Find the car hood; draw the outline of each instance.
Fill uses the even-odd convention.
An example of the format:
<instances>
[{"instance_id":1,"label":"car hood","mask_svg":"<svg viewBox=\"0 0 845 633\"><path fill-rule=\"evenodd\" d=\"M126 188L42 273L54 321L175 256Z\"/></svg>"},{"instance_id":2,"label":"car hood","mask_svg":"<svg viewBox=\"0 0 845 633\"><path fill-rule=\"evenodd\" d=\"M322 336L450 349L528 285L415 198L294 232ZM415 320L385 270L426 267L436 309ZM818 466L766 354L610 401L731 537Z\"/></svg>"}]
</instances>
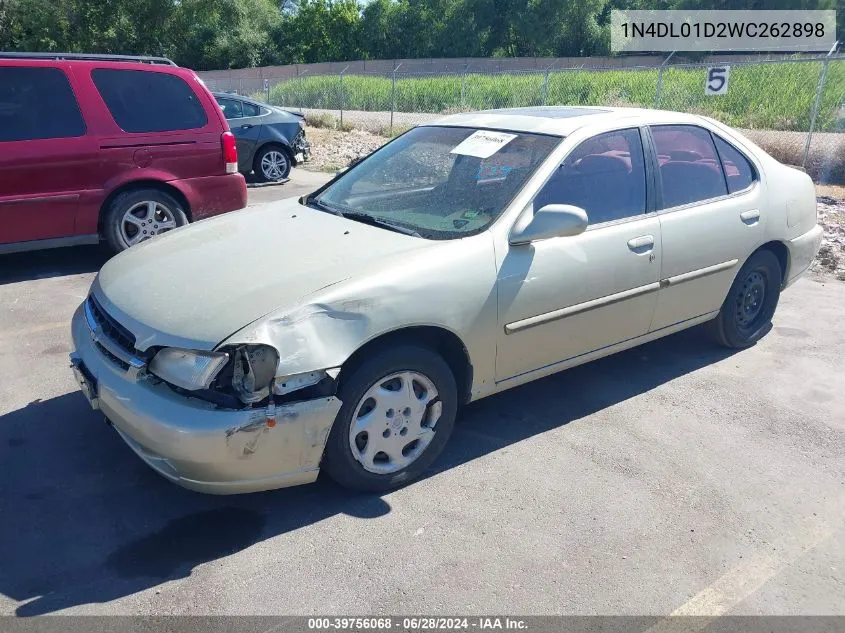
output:
<instances>
[{"instance_id":1,"label":"car hood","mask_svg":"<svg viewBox=\"0 0 845 633\"><path fill-rule=\"evenodd\" d=\"M210 350L230 335L272 311L295 307L302 299L319 290L353 277L382 259L401 253L426 248L432 242L363 224L300 205L295 198L214 217L171 232L131 248L107 262L96 277L92 290L107 312L135 335L138 350L160 345Z\"/></svg>"}]
</instances>

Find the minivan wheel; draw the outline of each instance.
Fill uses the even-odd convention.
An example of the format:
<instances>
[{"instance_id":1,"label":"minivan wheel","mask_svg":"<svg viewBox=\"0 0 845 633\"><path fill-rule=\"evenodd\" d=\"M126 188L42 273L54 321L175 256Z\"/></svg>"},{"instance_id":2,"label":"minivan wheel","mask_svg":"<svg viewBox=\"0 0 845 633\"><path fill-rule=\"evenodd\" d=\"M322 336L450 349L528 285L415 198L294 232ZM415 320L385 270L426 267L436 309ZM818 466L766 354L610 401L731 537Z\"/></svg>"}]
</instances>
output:
<instances>
[{"instance_id":1,"label":"minivan wheel","mask_svg":"<svg viewBox=\"0 0 845 633\"><path fill-rule=\"evenodd\" d=\"M323 466L332 479L344 487L367 491L384 491L409 483L421 475L442 451L454 427L458 395L454 377L447 363L436 353L426 348L413 345L401 345L377 353L359 366L346 378L342 377L338 396L343 403L327 440Z\"/></svg>"},{"instance_id":2,"label":"minivan wheel","mask_svg":"<svg viewBox=\"0 0 845 633\"><path fill-rule=\"evenodd\" d=\"M113 251L119 252L150 238L188 223L187 217L179 202L172 195L156 189L141 189L123 193L116 197L110 206L104 222L104 234Z\"/></svg>"},{"instance_id":3,"label":"minivan wheel","mask_svg":"<svg viewBox=\"0 0 845 633\"><path fill-rule=\"evenodd\" d=\"M279 146L269 146L260 150L256 156L254 164L254 171L259 180L266 182L270 182L282 180L288 177L291 169L291 159L287 152Z\"/></svg>"},{"instance_id":4,"label":"minivan wheel","mask_svg":"<svg viewBox=\"0 0 845 633\"><path fill-rule=\"evenodd\" d=\"M771 329L771 323L779 298L782 273L779 259L770 250L760 250L752 255L741 268L735 279L718 315L712 324L713 332L717 341L726 347L740 349L753 345Z\"/></svg>"}]
</instances>

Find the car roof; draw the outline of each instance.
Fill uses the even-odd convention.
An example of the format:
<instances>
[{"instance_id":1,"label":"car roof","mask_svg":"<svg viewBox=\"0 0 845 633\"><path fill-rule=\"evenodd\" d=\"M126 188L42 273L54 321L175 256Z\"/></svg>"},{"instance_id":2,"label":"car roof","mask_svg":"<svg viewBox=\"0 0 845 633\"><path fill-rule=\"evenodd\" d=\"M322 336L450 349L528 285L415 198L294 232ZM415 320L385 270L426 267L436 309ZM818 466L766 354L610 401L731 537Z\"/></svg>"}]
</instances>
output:
<instances>
[{"instance_id":1,"label":"car roof","mask_svg":"<svg viewBox=\"0 0 845 633\"><path fill-rule=\"evenodd\" d=\"M114 57L105 56L101 59L94 57L79 58L42 56L38 57L14 57L7 53L0 53L0 66L5 67L56 68L82 68L128 70L165 73L185 77L189 76L198 78L195 72L190 69L165 63L137 61L127 56L125 60L121 60Z\"/></svg>"},{"instance_id":2,"label":"car roof","mask_svg":"<svg viewBox=\"0 0 845 633\"><path fill-rule=\"evenodd\" d=\"M216 98L223 98L242 101L245 102L252 103L256 105L262 105L257 102L251 98L240 95L236 93L216 92L212 92L212 95Z\"/></svg>"},{"instance_id":3,"label":"car roof","mask_svg":"<svg viewBox=\"0 0 845 633\"><path fill-rule=\"evenodd\" d=\"M695 115L659 110L637 108L578 106L545 106L535 107L498 109L450 115L424 123L428 126L449 126L487 128L520 132L531 132L562 136L567 136L577 129L591 125L601 125L614 121L624 121L633 125L641 125L661 123L675 123L700 124L704 121Z\"/></svg>"}]
</instances>

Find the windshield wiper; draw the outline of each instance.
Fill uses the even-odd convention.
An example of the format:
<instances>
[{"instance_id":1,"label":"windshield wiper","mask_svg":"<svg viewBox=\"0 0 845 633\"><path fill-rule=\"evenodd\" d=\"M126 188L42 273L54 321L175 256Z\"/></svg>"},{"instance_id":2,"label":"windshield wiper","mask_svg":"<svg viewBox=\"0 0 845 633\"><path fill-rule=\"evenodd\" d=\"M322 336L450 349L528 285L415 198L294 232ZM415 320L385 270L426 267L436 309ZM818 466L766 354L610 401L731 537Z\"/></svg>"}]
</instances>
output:
<instances>
[{"instance_id":1,"label":"windshield wiper","mask_svg":"<svg viewBox=\"0 0 845 633\"><path fill-rule=\"evenodd\" d=\"M319 210L331 213L338 216L342 216L345 214L341 210L328 205L322 202L316 197L308 197L310 198L306 201L308 205Z\"/></svg>"},{"instance_id":2,"label":"windshield wiper","mask_svg":"<svg viewBox=\"0 0 845 633\"><path fill-rule=\"evenodd\" d=\"M364 213L352 211L339 212L342 217L360 222L366 224L377 226L416 237L422 237L419 233L409 228Z\"/></svg>"},{"instance_id":3,"label":"windshield wiper","mask_svg":"<svg viewBox=\"0 0 845 633\"><path fill-rule=\"evenodd\" d=\"M319 200L319 198L312 198L309 202L317 208L339 216L373 226L377 226L415 237L422 237L419 233L409 228L395 224L389 221L372 216L368 214L356 211L348 207L332 204L327 204Z\"/></svg>"}]
</instances>

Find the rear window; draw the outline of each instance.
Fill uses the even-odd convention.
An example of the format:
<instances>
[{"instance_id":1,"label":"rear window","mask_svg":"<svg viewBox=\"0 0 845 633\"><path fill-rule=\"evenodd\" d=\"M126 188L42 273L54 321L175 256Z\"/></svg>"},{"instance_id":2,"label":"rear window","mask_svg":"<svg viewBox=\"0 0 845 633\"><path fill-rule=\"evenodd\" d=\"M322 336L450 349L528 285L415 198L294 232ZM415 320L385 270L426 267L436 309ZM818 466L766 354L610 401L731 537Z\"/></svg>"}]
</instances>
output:
<instances>
[{"instance_id":1,"label":"rear window","mask_svg":"<svg viewBox=\"0 0 845 633\"><path fill-rule=\"evenodd\" d=\"M124 131L137 133L174 131L200 128L206 125L207 119L205 112L196 95L184 80L174 75L151 71L104 69L94 69L91 75L115 121Z\"/></svg>"},{"instance_id":2,"label":"rear window","mask_svg":"<svg viewBox=\"0 0 845 633\"><path fill-rule=\"evenodd\" d=\"M85 134L86 128L76 100L66 75L60 68L2 67L0 71L0 142L43 139L79 137Z\"/></svg>"}]
</instances>

